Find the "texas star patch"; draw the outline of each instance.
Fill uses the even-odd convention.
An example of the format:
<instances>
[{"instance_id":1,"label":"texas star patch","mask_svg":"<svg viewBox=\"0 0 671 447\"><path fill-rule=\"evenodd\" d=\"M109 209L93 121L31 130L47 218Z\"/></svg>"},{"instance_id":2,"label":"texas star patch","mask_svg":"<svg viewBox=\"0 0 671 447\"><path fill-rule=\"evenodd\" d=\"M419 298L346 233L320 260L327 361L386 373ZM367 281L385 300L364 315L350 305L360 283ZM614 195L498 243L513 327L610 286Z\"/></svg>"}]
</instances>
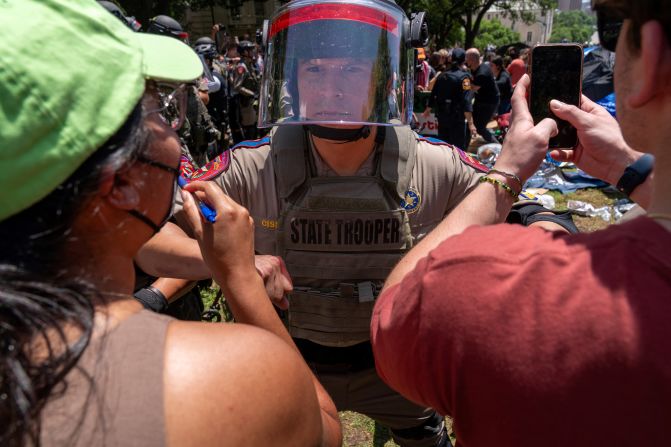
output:
<instances>
[{"instance_id":1,"label":"texas star patch","mask_svg":"<svg viewBox=\"0 0 671 447\"><path fill-rule=\"evenodd\" d=\"M467 77L462 80L462 88L464 91L468 91L471 90L471 83L470 78Z\"/></svg>"},{"instance_id":2,"label":"texas star patch","mask_svg":"<svg viewBox=\"0 0 671 447\"><path fill-rule=\"evenodd\" d=\"M405 193L404 199L401 200L401 206L405 209L408 214L412 214L418 211L420 207L421 203L421 197L418 191L413 188L409 188Z\"/></svg>"}]
</instances>

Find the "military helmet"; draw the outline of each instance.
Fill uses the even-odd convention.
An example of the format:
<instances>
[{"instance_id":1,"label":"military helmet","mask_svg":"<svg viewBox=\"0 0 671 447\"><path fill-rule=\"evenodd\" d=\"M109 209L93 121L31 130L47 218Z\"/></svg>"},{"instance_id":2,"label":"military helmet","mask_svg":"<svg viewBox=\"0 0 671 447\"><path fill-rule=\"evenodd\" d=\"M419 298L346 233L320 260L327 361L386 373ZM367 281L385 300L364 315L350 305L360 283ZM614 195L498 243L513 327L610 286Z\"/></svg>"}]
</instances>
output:
<instances>
[{"instance_id":1,"label":"military helmet","mask_svg":"<svg viewBox=\"0 0 671 447\"><path fill-rule=\"evenodd\" d=\"M163 35L174 37L187 43L188 41L188 33L184 32L182 26L174 19L166 15L159 15L149 20L150 24L147 30L147 33Z\"/></svg>"},{"instance_id":2,"label":"military helmet","mask_svg":"<svg viewBox=\"0 0 671 447\"><path fill-rule=\"evenodd\" d=\"M126 16L124 11L120 7L114 3L110 1L102 0L98 0L98 3L102 6L109 12L120 20L126 25L134 31L140 31L141 25L134 17L130 16Z\"/></svg>"},{"instance_id":3,"label":"military helmet","mask_svg":"<svg viewBox=\"0 0 671 447\"><path fill-rule=\"evenodd\" d=\"M264 42L267 54L259 104L259 127L290 124L313 125L329 124L384 125L400 125L410 123L412 114L415 47L427 45L428 35L423 13L414 14L409 18L395 2L390 0L294 0L281 6L270 20L264 24ZM345 99L341 101L325 97L332 94ZM311 79L312 84L308 85L305 79ZM323 100L315 97L322 94Z\"/></svg>"},{"instance_id":4,"label":"military helmet","mask_svg":"<svg viewBox=\"0 0 671 447\"><path fill-rule=\"evenodd\" d=\"M202 56L207 59L213 59L217 56L217 52L215 44L204 43L202 44L197 44L194 48L197 54Z\"/></svg>"},{"instance_id":5,"label":"military helmet","mask_svg":"<svg viewBox=\"0 0 671 447\"><path fill-rule=\"evenodd\" d=\"M213 45L215 45L215 41L209 37L205 36L204 36L202 37L201 37L196 40L194 45L196 46L208 44Z\"/></svg>"},{"instance_id":6,"label":"military helmet","mask_svg":"<svg viewBox=\"0 0 671 447\"><path fill-rule=\"evenodd\" d=\"M246 51L250 51L250 52L256 49L256 45L250 41L244 40L243 40L238 43L237 48L239 54L241 55Z\"/></svg>"}]
</instances>

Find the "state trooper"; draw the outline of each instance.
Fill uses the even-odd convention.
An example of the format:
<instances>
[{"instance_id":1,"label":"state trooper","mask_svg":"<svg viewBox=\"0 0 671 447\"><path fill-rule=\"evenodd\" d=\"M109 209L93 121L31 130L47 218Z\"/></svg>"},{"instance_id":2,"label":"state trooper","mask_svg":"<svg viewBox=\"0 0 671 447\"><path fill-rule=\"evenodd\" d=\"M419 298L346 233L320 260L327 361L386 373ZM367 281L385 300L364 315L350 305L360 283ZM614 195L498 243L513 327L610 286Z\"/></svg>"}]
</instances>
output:
<instances>
[{"instance_id":1,"label":"state trooper","mask_svg":"<svg viewBox=\"0 0 671 447\"><path fill-rule=\"evenodd\" d=\"M454 48L450 56L450 67L438 77L429 97L428 107L424 110L424 115L428 116L433 109L438 121L438 139L466 150L469 142L468 133L475 135L476 131L473 120L472 111L472 104L471 75L462 67L465 61L465 51L460 48Z\"/></svg>"},{"instance_id":2,"label":"state trooper","mask_svg":"<svg viewBox=\"0 0 671 447\"><path fill-rule=\"evenodd\" d=\"M208 91L209 100L206 106L213 123L222 135L226 133L228 126L228 77L227 72L223 66L215 62L218 56L215 41L208 37L201 37L195 42L194 49L198 55L202 57L210 71L212 76L219 81L221 88L217 91ZM219 139L220 143L217 148L217 153L207 155L210 160L228 148L228 138L223 137Z\"/></svg>"},{"instance_id":3,"label":"state trooper","mask_svg":"<svg viewBox=\"0 0 671 447\"><path fill-rule=\"evenodd\" d=\"M188 44L189 35L183 29L177 20L167 15L159 15L150 19L150 23L146 32L152 34L156 34L170 36L178 39Z\"/></svg>"},{"instance_id":4,"label":"state trooper","mask_svg":"<svg viewBox=\"0 0 671 447\"><path fill-rule=\"evenodd\" d=\"M287 299L276 302L300 351L341 410L361 412L389 428L395 441L402 446L450 446L443 418L433 410L416 405L386 386L376 373L369 337L371 311L386 277L405 252L432 230L477 184L485 168L458 148L416 135L409 126L412 114L414 48L425 45L428 34L422 12L408 17L392 0L362 0L352 3L311 0L295 0L281 6L266 27L267 64L260 95L260 126L274 126L269 137L236 145L189 179L214 181L237 202L248 208L255 223L255 247L257 254L281 256L294 283Z\"/></svg>"},{"instance_id":5,"label":"state trooper","mask_svg":"<svg viewBox=\"0 0 671 447\"><path fill-rule=\"evenodd\" d=\"M255 139L258 133L257 126L257 111L255 107L255 102L258 98L261 76L254 59L255 44L249 41L244 40L239 42L237 48L240 60L231 71L230 76L230 88L237 104L239 116L239 128L233 131L233 138L235 143L238 143L244 139Z\"/></svg>"}]
</instances>

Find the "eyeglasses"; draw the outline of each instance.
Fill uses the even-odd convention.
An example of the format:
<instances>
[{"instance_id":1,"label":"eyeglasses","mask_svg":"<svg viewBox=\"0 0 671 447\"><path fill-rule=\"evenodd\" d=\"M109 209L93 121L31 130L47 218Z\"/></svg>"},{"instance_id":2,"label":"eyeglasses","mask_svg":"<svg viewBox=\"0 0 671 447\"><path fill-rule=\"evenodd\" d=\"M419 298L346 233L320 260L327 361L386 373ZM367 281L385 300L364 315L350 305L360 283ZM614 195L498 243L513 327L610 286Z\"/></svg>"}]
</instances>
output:
<instances>
[{"instance_id":1,"label":"eyeglasses","mask_svg":"<svg viewBox=\"0 0 671 447\"><path fill-rule=\"evenodd\" d=\"M163 170L173 174L177 176L180 175L179 167L175 168L167 165L163 163L156 161L141 155L137 157L137 161Z\"/></svg>"},{"instance_id":2,"label":"eyeglasses","mask_svg":"<svg viewBox=\"0 0 671 447\"><path fill-rule=\"evenodd\" d=\"M610 51L615 52L617 43L624 19L624 14L617 10L604 7L596 9L597 17L597 24L599 40L602 47Z\"/></svg>"},{"instance_id":3,"label":"eyeglasses","mask_svg":"<svg viewBox=\"0 0 671 447\"><path fill-rule=\"evenodd\" d=\"M146 112L146 116L152 113L158 113L162 121L176 131L183 125L185 118L187 106L187 84L181 84L176 87L173 84L151 83L152 89L156 92L159 103L159 108L153 109Z\"/></svg>"}]
</instances>

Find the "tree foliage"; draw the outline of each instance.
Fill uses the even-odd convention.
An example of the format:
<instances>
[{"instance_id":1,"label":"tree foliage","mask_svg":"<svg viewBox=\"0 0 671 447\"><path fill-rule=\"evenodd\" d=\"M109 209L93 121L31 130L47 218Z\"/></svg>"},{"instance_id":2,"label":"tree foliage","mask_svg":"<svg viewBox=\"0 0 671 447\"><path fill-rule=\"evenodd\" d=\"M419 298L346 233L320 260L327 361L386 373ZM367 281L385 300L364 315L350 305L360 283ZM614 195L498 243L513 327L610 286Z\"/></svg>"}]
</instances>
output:
<instances>
[{"instance_id":1,"label":"tree foliage","mask_svg":"<svg viewBox=\"0 0 671 447\"><path fill-rule=\"evenodd\" d=\"M474 41L474 47L484 50L489 45L493 45L497 47L512 43L520 42L520 34L506 27L497 19L491 20L483 20L481 24L479 32Z\"/></svg>"},{"instance_id":2,"label":"tree foliage","mask_svg":"<svg viewBox=\"0 0 671 447\"><path fill-rule=\"evenodd\" d=\"M406 12L427 11L430 32L434 36L436 45L440 47L454 44L448 38L455 35L455 30L463 29L464 35L463 47L468 48L474 45L485 15L494 5L508 17L514 20L520 20L526 23L532 23L537 19L533 10L548 10L556 8L557 0L416 0L398 0L397 2Z\"/></svg>"},{"instance_id":3,"label":"tree foliage","mask_svg":"<svg viewBox=\"0 0 671 447\"><path fill-rule=\"evenodd\" d=\"M595 31L595 18L592 16L582 11L566 11L558 14L555 19L551 36L549 42L560 42L564 41L582 43L588 42Z\"/></svg>"}]
</instances>

